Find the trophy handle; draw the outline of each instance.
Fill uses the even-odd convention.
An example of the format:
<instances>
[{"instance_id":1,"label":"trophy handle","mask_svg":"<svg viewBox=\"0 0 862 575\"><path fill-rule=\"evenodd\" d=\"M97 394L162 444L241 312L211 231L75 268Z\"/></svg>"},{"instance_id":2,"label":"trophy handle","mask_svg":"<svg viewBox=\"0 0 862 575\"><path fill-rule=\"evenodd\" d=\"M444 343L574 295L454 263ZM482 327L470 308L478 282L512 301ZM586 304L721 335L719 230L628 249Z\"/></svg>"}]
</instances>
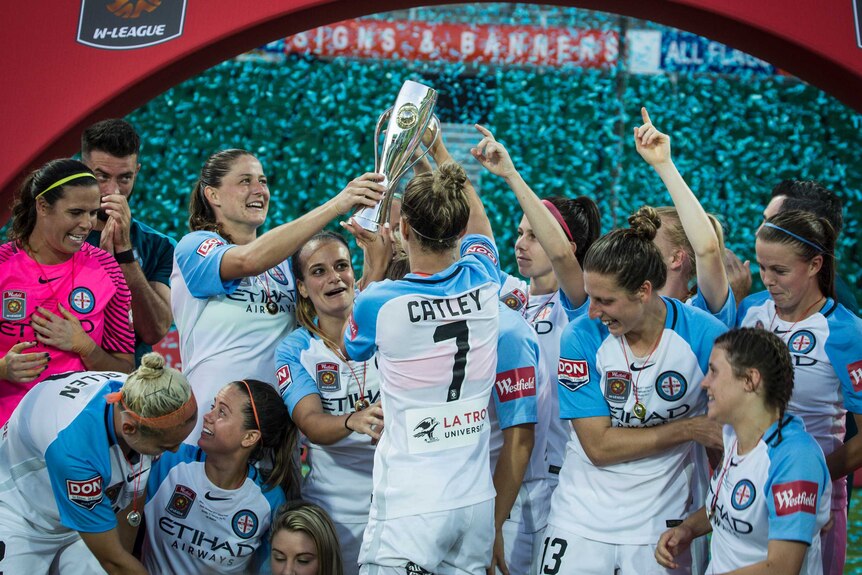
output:
<instances>
[{"instance_id":1,"label":"trophy handle","mask_svg":"<svg viewBox=\"0 0 862 575\"><path fill-rule=\"evenodd\" d=\"M402 175L407 172L417 163L429 153L431 148L436 144L440 137L441 128L439 119L436 115L432 114L431 122L429 122L429 128L433 123L434 129L433 128L434 135L432 141L422 154L421 154L403 170ZM396 185L393 182L393 187Z\"/></svg>"},{"instance_id":2,"label":"trophy handle","mask_svg":"<svg viewBox=\"0 0 862 575\"><path fill-rule=\"evenodd\" d=\"M376 172L380 169L379 162L379 157L380 153L379 148L379 137L383 127L388 121L394 109L394 105L382 113L379 117L375 128L374 137L374 168Z\"/></svg>"}]
</instances>

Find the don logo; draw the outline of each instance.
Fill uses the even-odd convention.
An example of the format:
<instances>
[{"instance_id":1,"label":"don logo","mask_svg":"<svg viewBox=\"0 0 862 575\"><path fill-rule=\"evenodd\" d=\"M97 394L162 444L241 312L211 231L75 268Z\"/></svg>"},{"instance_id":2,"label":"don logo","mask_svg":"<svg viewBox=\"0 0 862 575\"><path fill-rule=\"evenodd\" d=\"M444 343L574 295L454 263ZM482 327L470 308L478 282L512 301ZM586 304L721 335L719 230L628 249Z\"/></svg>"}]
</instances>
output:
<instances>
[{"instance_id":1,"label":"don logo","mask_svg":"<svg viewBox=\"0 0 862 575\"><path fill-rule=\"evenodd\" d=\"M586 360L570 360L560 358L558 366L558 378L560 385L571 391L575 391L589 382L589 369Z\"/></svg>"},{"instance_id":2,"label":"don logo","mask_svg":"<svg viewBox=\"0 0 862 575\"><path fill-rule=\"evenodd\" d=\"M79 43L98 48L116 50L137 49L162 43L182 36L186 6L186 0L82 0L77 39Z\"/></svg>"},{"instance_id":3,"label":"don logo","mask_svg":"<svg viewBox=\"0 0 862 575\"><path fill-rule=\"evenodd\" d=\"M103 500L102 477L98 475L89 479L81 481L71 480L66 479L67 495L68 499L73 503L90 510Z\"/></svg>"}]
</instances>

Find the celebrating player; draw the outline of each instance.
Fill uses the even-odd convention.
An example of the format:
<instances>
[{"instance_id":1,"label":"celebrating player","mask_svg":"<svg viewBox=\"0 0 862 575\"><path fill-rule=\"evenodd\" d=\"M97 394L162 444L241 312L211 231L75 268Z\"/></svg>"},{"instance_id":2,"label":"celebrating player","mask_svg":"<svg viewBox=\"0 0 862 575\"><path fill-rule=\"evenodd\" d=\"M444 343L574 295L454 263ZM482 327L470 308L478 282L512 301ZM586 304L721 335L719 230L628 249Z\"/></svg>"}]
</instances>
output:
<instances>
[{"instance_id":1,"label":"celebrating player","mask_svg":"<svg viewBox=\"0 0 862 575\"><path fill-rule=\"evenodd\" d=\"M786 342L793 361L795 386L787 411L802 418L806 430L814 436L824 453L833 480L832 499L833 526L822 539L824 574L842 573L845 560L847 536L846 474L862 466L862 436L856 436L844 443L845 412L853 413L857 423L862 423L862 347L859 340L862 321L834 300L835 232L827 220L803 211L786 211L769 218L757 232L756 251L760 272L766 291L751 295L741 303L738 314L740 325L763 327L776 334Z\"/></svg>"},{"instance_id":2,"label":"celebrating player","mask_svg":"<svg viewBox=\"0 0 862 575\"><path fill-rule=\"evenodd\" d=\"M26 392L38 382L52 375L69 371L102 370L128 372L133 369L134 336L130 322L130 293L118 264L110 254L84 242L94 225L100 205L99 187L93 173L82 163L67 158L49 162L29 175L23 183L13 206L13 218L9 232L10 242L0 246L0 289L3 295L0 342L0 424L5 422Z\"/></svg>"},{"instance_id":3,"label":"celebrating player","mask_svg":"<svg viewBox=\"0 0 862 575\"><path fill-rule=\"evenodd\" d=\"M144 492L153 456L177 449L197 420L197 405L190 387L182 373L164 366L164 359L156 353L145 354L140 368L128 376L110 372L79 372L56 376L28 393L14 412L0 441L0 536L5 552L0 567L4 573L46 573L61 550L82 540L105 570L111 573L147 574L145 568L130 554L136 527L140 524ZM93 573L94 566L84 557L72 563L74 573Z\"/></svg>"},{"instance_id":4,"label":"celebrating player","mask_svg":"<svg viewBox=\"0 0 862 575\"><path fill-rule=\"evenodd\" d=\"M493 539L493 485L488 463L489 454L487 409L494 380L498 331L499 267L488 220L477 196L466 193L466 173L458 164L446 163L433 172L415 176L407 185L401 206L400 229L412 272L402 280L375 283L358 296L343 342L349 359L366 362L376 353L381 378L380 385L386 429L376 450L373 477L373 500L360 554L361 573L403 573L405 568L416 573L479 572L489 566ZM480 231L486 234L465 237L465 255L459 259L459 240L467 231Z\"/></svg>"},{"instance_id":5,"label":"celebrating player","mask_svg":"<svg viewBox=\"0 0 862 575\"><path fill-rule=\"evenodd\" d=\"M671 569L678 567L675 558L697 537L712 531L709 574L752 573L791 575L821 573L820 532L830 517L830 480L822 450L805 430L801 419L785 412L794 388L794 374L790 354L784 341L774 334L761 329L740 328L719 336L711 353L709 371L702 384L709 397L708 416L724 425L724 461L714 472L705 505L679 525L661 534L655 553L658 563Z\"/></svg>"},{"instance_id":6,"label":"celebrating player","mask_svg":"<svg viewBox=\"0 0 862 575\"><path fill-rule=\"evenodd\" d=\"M544 573L637 575L666 572L653 561L652 547L668 521L682 520L691 510L691 475L708 471L692 467L692 440L714 447L721 447L719 429L701 416L706 406L706 397L700 387L714 339L726 328L705 312L658 295L666 280L666 266L653 240L660 221L652 208L643 208L628 220L632 227L611 232L593 243L584 261L585 288L589 297L589 316L572 321L562 337L559 374L560 416L571 421L576 433L570 439L558 489L554 493L542 551ZM680 570L668 573L689 573L690 556L679 559Z\"/></svg>"},{"instance_id":7,"label":"celebrating player","mask_svg":"<svg viewBox=\"0 0 862 575\"><path fill-rule=\"evenodd\" d=\"M279 510L272 527L272 548L270 565L273 575L343 575L342 559L335 527L324 509L307 501L295 501L286 505Z\"/></svg>"},{"instance_id":8,"label":"celebrating player","mask_svg":"<svg viewBox=\"0 0 862 575\"><path fill-rule=\"evenodd\" d=\"M350 361L342 355L340 343L355 300L355 281L349 248L342 236L329 232L321 232L308 241L295 255L292 263L298 291L297 320L301 327L289 335L278 347L276 354L276 379L291 416L307 439L309 472L303 480L302 491L303 497L328 509L341 543L345 573L355 575L359 570L358 556L371 502L374 447L370 438L379 439L383 426L383 411L379 401L379 376L376 361ZM392 250L384 241L373 241L387 256Z\"/></svg>"},{"instance_id":9,"label":"celebrating player","mask_svg":"<svg viewBox=\"0 0 862 575\"><path fill-rule=\"evenodd\" d=\"M294 282L287 259L303 244L333 218L358 206L373 206L380 198L383 187L377 183L381 176L368 173L353 181L335 197L294 221L280 226L258 237L257 229L265 222L270 200L268 184L260 162L246 150L230 149L213 154L205 163L190 198L190 227L193 231L180 241L175 251L175 264L171 279L172 310L178 328L183 368L198 396L207 401L215 395L225 378L245 376L264 381L271 379L276 346L295 326ZM189 441L196 441L203 424L200 420Z\"/></svg>"},{"instance_id":10,"label":"celebrating player","mask_svg":"<svg viewBox=\"0 0 862 575\"><path fill-rule=\"evenodd\" d=\"M147 500L145 508L147 532L143 553L144 564L151 573L213 574L258 572L260 566L268 561L269 528L276 510L286 501L281 485L294 486L300 475L293 464L298 435L277 392L268 384L254 379L231 382L220 390L210 411L203 416L204 426L196 447L184 443L176 453L166 454L155 463L147 484ZM275 465L267 478L249 462L261 459L264 449L271 449L275 455Z\"/></svg>"}]
</instances>

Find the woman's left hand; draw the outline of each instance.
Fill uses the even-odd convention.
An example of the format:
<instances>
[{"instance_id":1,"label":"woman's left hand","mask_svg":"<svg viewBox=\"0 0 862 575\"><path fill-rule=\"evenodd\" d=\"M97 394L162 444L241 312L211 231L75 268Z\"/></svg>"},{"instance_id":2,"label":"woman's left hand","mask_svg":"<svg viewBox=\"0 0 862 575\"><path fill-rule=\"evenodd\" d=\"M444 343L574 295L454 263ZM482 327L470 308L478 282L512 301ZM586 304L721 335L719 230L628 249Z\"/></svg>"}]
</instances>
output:
<instances>
[{"instance_id":1,"label":"woman's left hand","mask_svg":"<svg viewBox=\"0 0 862 575\"><path fill-rule=\"evenodd\" d=\"M39 342L61 350L73 352L81 356L87 356L96 344L84 330L78 318L65 309L62 305L58 304L62 317L57 315L42 307L37 307L35 312L31 317L31 325Z\"/></svg>"}]
</instances>

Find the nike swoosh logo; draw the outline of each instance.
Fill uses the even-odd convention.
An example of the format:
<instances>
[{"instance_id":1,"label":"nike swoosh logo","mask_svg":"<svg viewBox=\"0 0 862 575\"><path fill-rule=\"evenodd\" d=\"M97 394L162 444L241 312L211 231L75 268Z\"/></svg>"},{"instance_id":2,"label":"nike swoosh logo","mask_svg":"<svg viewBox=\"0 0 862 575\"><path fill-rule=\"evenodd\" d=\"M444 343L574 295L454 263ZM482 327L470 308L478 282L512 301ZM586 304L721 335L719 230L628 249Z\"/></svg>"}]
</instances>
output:
<instances>
[{"instance_id":1,"label":"nike swoosh logo","mask_svg":"<svg viewBox=\"0 0 862 575\"><path fill-rule=\"evenodd\" d=\"M630 367L631 371L635 372L644 370L654 366L655 364L656 363L641 365L640 367L636 367L633 361L630 365Z\"/></svg>"},{"instance_id":2,"label":"nike swoosh logo","mask_svg":"<svg viewBox=\"0 0 862 575\"><path fill-rule=\"evenodd\" d=\"M126 476L127 482L131 483L135 478L143 474L150 471L150 467L146 469L140 470L135 473L129 474Z\"/></svg>"},{"instance_id":3,"label":"nike swoosh logo","mask_svg":"<svg viewBox=\"0 0 862 575\"><path fill-rule=\"evenodd\" d=\"M777 335L781 335L786 334L790 332L790 330L782 330L776 327L773 332Z\"/></svg>"},{"instance_id":4,"label":"nike swoosh logo","mask_svg":"<svg viewBox=\"0 0 862 575\"><path fill-rule=\"evenodd\" d=\"M210 491L205 492L205 499L212 501L226 501L230 499L229 497L218 497L212 496Z\"/></svg>"},{"instance_id":5,"label":"nike swoosh logo","mask_svg":"<svg viewBox=\"0 0 862 575\"><path fill-rule=\"evenodd\" d=\"M61 278L59 277L51 278L47 279L40 276L37 281L41 284L46 284L56 280Z\"/></svg>"}]
</instances>

